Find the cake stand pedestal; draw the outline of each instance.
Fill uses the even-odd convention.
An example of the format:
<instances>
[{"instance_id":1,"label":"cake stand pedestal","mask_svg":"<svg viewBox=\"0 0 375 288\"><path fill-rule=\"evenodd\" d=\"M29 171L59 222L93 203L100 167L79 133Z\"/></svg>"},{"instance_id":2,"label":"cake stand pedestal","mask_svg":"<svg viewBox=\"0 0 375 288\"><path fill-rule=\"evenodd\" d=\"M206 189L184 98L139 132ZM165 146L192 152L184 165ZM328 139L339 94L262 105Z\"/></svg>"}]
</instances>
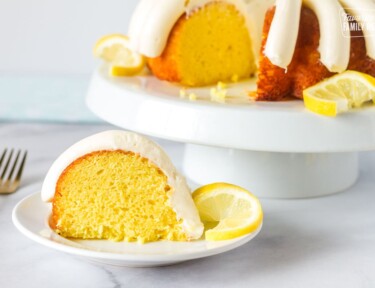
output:
<instances>
[{"instance_id":1,"label":"cake stand pedestal","mask_svg":"<svg viewBox=\"0 0 375 288\"><path fill-rule=\"evenodd\" d=\"M152 136L186 143L183 166L184 174L191 180L199 185L215 182L228 182L245 187L260 197L279 198L298 198L313 197L335 193L344 190L352 185L358 177L358 151L375 150L375 107L369 107L332 118L316 115L305 110L302 101L295 101L272 103L255 103L248 100L245 91L254 89L254 81L230 85L228 94L237 96L229 99L227 104L209 102L209 88L200 88L188 90L198 95L198 101L178 98L180 87L158 80L151 76L144 76L118 79L107 76L106 67L101 67L94 73L87 96L87 104L92 111L106 121L117 126Z\"/></svg>"},{"instance_id":2,"label":"cake stand pedestal","mask_svg":"<svg viewBox=\"0 0 375 288\"><path fill-rule=\"evenodd\" d=\"M303 198L330 194L344 190L354 184L358 176L358 153L292 153L258 152L234 149L215 148L196 145L186 145L183 168L187 177L201 184L215 182L230 182L247 188L257 195L269 198Z\"/></svg>"}]
</instances>

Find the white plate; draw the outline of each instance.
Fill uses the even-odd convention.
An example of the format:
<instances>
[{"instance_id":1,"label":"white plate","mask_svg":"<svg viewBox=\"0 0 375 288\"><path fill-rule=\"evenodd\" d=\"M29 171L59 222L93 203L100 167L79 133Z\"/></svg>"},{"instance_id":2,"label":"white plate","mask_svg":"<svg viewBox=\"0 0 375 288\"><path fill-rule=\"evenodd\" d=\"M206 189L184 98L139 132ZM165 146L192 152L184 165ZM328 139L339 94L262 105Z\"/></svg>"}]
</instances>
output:
<instances>
[{"instance_id":1,"label":"white plate","mask_svg":"<svg viewBox=\"0 0 375 288\"><path fill-rule=\"evenodd\" d=\"M201 240L189 242L180 242L162 241L144 244L121 242L113 242L105 240L75 240L63 238L54 232L48 225L48 219L50 215L50 205L41 201L40 193L38 192L25 198L18 203L13 210L12 218L15 225L21 233L38 243L57 250L86 258L90 260L113 265L133 267L148 267L168 265L194 259L206 257L214 255L228 251L238 247L252 240L260 231L261 227L255 232L242 237L231 240L212 242Z\"/></svg>"}]
</instances>

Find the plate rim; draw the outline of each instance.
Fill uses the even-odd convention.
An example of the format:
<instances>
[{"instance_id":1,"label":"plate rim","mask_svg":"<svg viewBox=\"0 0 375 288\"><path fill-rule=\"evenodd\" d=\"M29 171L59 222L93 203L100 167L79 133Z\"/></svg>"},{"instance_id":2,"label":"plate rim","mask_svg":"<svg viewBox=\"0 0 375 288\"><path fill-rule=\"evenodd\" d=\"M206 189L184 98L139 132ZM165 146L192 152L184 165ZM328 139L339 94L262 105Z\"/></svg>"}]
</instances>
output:
<instances>
[{"instance_id":1,"label":"plate rim","mask_svg":"<svg viewBox=\"0 0 375 288\"><path fill-rule=\"evenodd\" d=\"M23 204L33 200L39 195L40 197L40 191L34 192L21 199L14 207L12 211L12 222L21 234L37 243L57 251L92 259L109 260L121 261L146 262L151 263L170 262L179 262L202 258L208 257L227 252L237 248L247 243L256 237L262 229L263 223L260 226L256 231L235 239L229 240L231 242L226 245L208 250L189 253L167 254L131 254L110 252L98 251L65 245L37 234L23 225L18 216ZM49 226L48 228L52 230Z\"/></svg>"}]
</instances>

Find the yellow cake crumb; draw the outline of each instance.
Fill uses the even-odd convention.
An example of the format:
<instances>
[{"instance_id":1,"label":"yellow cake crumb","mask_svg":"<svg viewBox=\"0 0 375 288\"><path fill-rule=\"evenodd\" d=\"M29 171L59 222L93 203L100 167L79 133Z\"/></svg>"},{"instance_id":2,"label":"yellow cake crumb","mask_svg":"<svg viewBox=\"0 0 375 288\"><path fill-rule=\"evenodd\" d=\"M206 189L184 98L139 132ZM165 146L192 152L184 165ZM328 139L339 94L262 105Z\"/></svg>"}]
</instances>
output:
<instances>
[{"instance_id":1,"label":"yellow cake crumb","mask_svg":"<svg viewBox=\"0 0 375 288\"><path fill-rule=\"evenodd\" d=\"M187 89L184 88L180 89L179 93L181 99L182 97L182 99L186 98L187 94L186 90Z\"/></svg>"},{"instance_id":2,"label":"yellow cake crumb","mask_svg":"<svg viewBox=\"0 0 375 288\"><path fill-rule=\"evenodd\" d=\"M176 214L169 202L171 197L172 189L168 184L167 176L156 166L147 159L132 152L127 152L120 150L113 151L96 151L77 159L64 170L57 182L55 196L53 200L53 212L50 226L58 233L64 237L84 239L109 239L115 241L136 241L140 243L162 240L186 241L187 237L182 228L182 220L177 218Z\"/></svg>"},{"instance_id":3,"label":"yellow cake crumb","mask_svg":"<svg viewBox=\"0 0 375 288\"><path fill-rule=\"evenodd\" d=\"M228 91L226 88L227 88L227 84L223 82L219 81L216 88L212 88L210 89L210 93L211 101L222 103L225 103Z\"/></svg>"},{"instance_id":4,"label":"yellow cake crumb","mask_svg":"<svg viewBox=\"0 0 375 288\"><path fill-rule=\"evenodd\" d=\"M221 1L214 1L198 9L194 10L190 15L182 15L173 28L169 36L167 45L161 56L147 59L149 66L154 75L161 79L179 83L186 86L203 86L215 84L219 81L230 81L235 74L237 80L250 77L256 70L255 62L253 52L252 43L244 15L239 12L235 5Z\"/></svg>"},{"instance_id":5,"label":"yellow cake crumb","mask_svg":"<svg viewBox=\"0 0 375 288\"><path fill-rule=\"evenodd\" d=\"M211 101L222 103L225 103L225 100L227 95L227 91L226 89L222 89L212 88L210 91Z\"/></svg>"},{"instance_id":6,"label":"yellow cake crumb","mask_svg":"<svg viewBox=\"0 0 375 288\"><path fill-rule=\"evenodd\" d=\"M197 99L197 95L194 93L190 93L189 96L189 100L192 101L196 101Z\"/></svg>"},{"instance_id":7,"label":"yellow cake crumb","mask_svg":"<svg viewBox=\"0 0 375 288\"><path fill-rule=\"evenodd\" d=\"M221 90L227 88L227 84L223 82L219 81L217 84L217 88Z\"/></svg>"}]
</instances>

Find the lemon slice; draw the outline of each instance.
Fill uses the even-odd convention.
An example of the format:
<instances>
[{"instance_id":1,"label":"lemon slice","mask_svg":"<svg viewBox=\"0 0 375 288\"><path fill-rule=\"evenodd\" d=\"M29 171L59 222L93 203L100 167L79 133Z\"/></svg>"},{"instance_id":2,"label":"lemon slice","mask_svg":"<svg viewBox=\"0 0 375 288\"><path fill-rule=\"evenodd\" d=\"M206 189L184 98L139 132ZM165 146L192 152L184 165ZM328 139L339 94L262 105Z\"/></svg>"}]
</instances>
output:
<instances>
[{"instance_id":1,"label":"lemon slice","mask_svg":"<svg viewBox=\"0 0 375 288\"><path fill-rule=\"evenodd\" d=\"M349 70L331 77L315 85L304 90L303 92L305 107L309 110L316 113L327 116L335 116L339 113L347 111L353 108L360 107L366 102L375 99L375 78L367 74Z\"/></svg>"},{"instance_id":2,"label":"lemon slice","mask_svg":"<svg viewBox=\"0 0 375 288\"><path fill-rule=\"evenodd\" d=\"M140 72L144 68L145 64L145 57L137 52L132 51L129 44L129 40L126 36L118 34L114 34L105 36L98 40L94 48L94 53L95 57L99 58L111 64L109 72L111 76L131 76L135 75Z\"/></svg>"},{"instance_id":3,"label":"lemon slice","mask_svg":"<svg viewBox=\"0 0 375 288\"><path fill-rule=\"evenodd\" d=\"M231 239L237 237L245 235L254 231L261 225L263 218L263 214L260 202L256 197L246 190L238 186L225 183L214 183L202 187L196 190L192 196L200 215L202 221L205 225L206 230L205 235L206 240L214 241Z\"/></svg>"}]
</instances>

